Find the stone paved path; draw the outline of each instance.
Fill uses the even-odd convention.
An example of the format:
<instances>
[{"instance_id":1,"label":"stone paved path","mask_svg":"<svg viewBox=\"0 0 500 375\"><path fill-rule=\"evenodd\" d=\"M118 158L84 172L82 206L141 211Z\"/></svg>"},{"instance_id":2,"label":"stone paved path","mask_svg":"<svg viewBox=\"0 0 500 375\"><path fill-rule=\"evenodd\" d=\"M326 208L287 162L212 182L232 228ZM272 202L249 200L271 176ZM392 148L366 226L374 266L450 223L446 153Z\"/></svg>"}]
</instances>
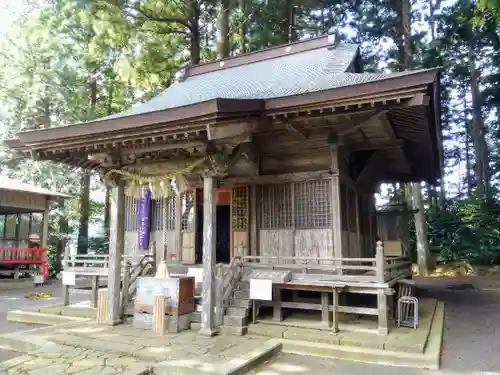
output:
<instances>
[{"instance_id":1,"label":"stone paved path","mask_svg":"<svg viewBox=\"0 0 500 375\"><path fill-rule=\"evenodd\" d=\"M260 347L269 340L264 338L223 336L212 338L199 336L196 331L187 331L177 334L170 334L163 336L156 336L150 331L139 330L127 325L112 327L98 325L93 322L88 322L56 327L22 335L23 340L39 343L45 347L0 364L0 373L4 372L9 375L104 375L119 374L132 375L147 374L148 369L160 362L169 361L184 366L204 366L212 364L222 364L236 357L242 356Z\"/></svg>"},{"instance_id":2,"label":"stone paved path","mask_svg":"<svg viewBox=\"0 0 500 375\"><path fill-rule=\"evenodd\" d=\"M112 353L93 350L66 346L50 346L31 353L10 360L0 365L0 372L9 375L68 375L72 374L77 375L110 375L115 374L130 375L147 374L152 364L132 357Z\"/></svg>"}]
</instances>

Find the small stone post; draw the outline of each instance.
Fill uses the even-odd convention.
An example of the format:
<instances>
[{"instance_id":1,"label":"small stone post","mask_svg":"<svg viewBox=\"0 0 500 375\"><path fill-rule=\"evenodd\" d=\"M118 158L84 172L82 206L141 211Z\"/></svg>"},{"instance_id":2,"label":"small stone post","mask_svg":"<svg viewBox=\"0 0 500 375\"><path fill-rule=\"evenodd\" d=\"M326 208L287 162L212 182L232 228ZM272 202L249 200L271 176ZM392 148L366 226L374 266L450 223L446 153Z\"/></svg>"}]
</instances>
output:
<instances>
[{"instance_id":1,"label":"small stone post","mask_svg":"<svg viewBox=\"0 0 500 375\"><path fill-rule=\"evenodd\" d=\"M224 282L223 265L219 263L216 267L216 291L217 289L216 297L216 326L220 326L223 324L224 308Z\"/></svg>"},{"instance_id":2,"label":"small stone post","mask_svg":"<svg viewBox=\"0 0 500 375\"><path fill-rule=\"evenodd\" d=\"M129 301L129 290L131 266L131 262L129 261L125 261L123 276L121 302L121 317L124 318L126 313Z\"/></svg>"}]
</instances>

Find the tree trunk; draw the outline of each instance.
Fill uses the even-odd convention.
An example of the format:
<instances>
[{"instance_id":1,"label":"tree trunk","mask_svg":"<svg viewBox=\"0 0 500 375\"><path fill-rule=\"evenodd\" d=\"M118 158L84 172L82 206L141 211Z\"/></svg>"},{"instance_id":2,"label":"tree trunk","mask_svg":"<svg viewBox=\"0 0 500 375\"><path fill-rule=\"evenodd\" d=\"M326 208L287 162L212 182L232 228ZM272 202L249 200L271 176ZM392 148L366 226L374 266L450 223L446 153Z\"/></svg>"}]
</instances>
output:
<instances>
[{"instance_id":1,"label":"tree trunk","mask_svg":"<svg viewBox=\"0 0 500 375\"><path fill-rule=\"evenodd\" d=\"M467 117L468 116L468 112L466 94L466 90L464 90L463 97L463 110L465 133L465 157L466 171L466 175L465 180L466 178L467 197L471 197L472 193L472 180L471 169L470 146L470 136L471 126L469 121Z\"/></svg>"},{"instance_id":2,"label":"tree trunk","mask_svg":"<svg viewBox=\"0 0 500 375\"><path fill-rule=\"evenodd\" d=\"M411 193L413 198L413 208L417 210L414 217L417 242L417 260L420 276L428 276L428 262L429 246L427 232L425 225L425 214L423 201L421 195L421 188L420 183L412 183Z\"/></svg>"},{"instance_id":3,"label":"tree trunk","mask_svg":"<svg viewBox=\"0 0 500 375\"><path fill-rule=\"evenodd\" d=\"M89 217L90 201L89 197L90 191L90 173L87 171L83 171L82 174L80 186L80 216L79 220L78 243L78 250L77 250L79 254L86 254L88 249L88 233Z\"/></svg>"},{"instance_id":4,"label":"tree trunk","mask_svg":"<svg viewBox=\"0 0 500 375\"><path fill-rule=\"evenodd\" d=\"M416 234L418 263L420 275L427 275L428 263L428 252L429 254L427 233L425 229L425 216L424 205L422 200L420 183L412 183L410 188L412 204L413 208L417 210L414 216ZM394 4L399 4L400 8L400 15L401 23L399 29L400 34L398 39L404 44L399 48L403 52L401 57L404 70L411 70L413 57L413 52L411 38L411 5L410 0L399 0Z\"/></svg>"},{"instance_id":5,"label":"tree trunk","mask_svg":"<svg viewBox=\"0 0 500 375\"><path fill-rule=\"evenodd\" d=\"M247 30L248 15L247 0L240 0L240 8L242 16L242 19L239 32L240 32L240 47L241 53L246 53L248 49L247 48L248 38L247 34Z\"/></svg>"},{"instance_id":6,"label":"tree trunk","mask_svg":"<svg viewBox=\"0 0 500 375\"><path fill-rule=\"evenodd\" d=\"M88 250L88 232L89 222L90 200L90 171L83 171L82 174L80 188L80 213L78 237L78 248L77 250L79 254L86 254ZM97 98L97 82L95 78L95 72L93 69L89 78L89 118L95 117Z\"/></svg>"},{"instance_id":7,"label":"tree trunk","mask_svg":"<svg viewBox=\"0 0 500 375\"><path fill-rule=\"evenodd\" d=\"M474 147L475 158L476 189L478 195L488 198L490 197L490 182L489 159L489 152L486 140L484 123L482 113L482 104L481 95L479 89L479 76L475 62L473 45L471 40L469 47L468 59L471 82L470 81L472 104L472 119L473 117L471 133Z\"/></svg>"},{"instance_id":8,"label":"tree trunk","mask_svg":"<svg viewBox=\"0 0 500 375\"><path fill-rule=\"evenodd\" d=\"M201 58L200 43L200 29L199 25L200 15L200 10L198 1L192 0L187 0L188 4L190 25L190 64L195 65L199 63Z\"/></svg>"},{"instance_id":9,"label":"tree trunk","mask_svg":"<svg viewBox=\"0 0 500 375\"><path fill-rule=\"evenodd\" d=\"M222 59L228 57L230 53L229 36L229 8L230 0L218 0L218 7L217 30L217 54L219 59Z\"/></svg>"}]
</instances>

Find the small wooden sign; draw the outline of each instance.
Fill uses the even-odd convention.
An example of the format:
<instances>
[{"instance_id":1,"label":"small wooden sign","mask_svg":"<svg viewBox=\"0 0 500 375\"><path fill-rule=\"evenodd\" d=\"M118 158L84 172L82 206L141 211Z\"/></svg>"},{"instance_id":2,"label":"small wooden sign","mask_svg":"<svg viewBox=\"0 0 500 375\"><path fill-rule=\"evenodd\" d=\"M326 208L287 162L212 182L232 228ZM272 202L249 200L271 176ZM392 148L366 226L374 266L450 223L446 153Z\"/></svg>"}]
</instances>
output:
<instances>
[{"instance_id":1,"label":"small wooden sign","mask_svg":"<svg viewBox=\"0 0 500 375\"><path fill-rule=\"evenodd\" d=\"M63 271L62 276L62 281L63 285L73 286L76 285L76 276L75 272L67 271Z\"/></svg>"},{"instance_id":2,"label":"small wooden sign","mask_svg":"<svg viewBox=\"0 0 500 375\"><path fill-rule=\"evenodd\" d=\"M263 300L272 301L272 280L262 279L250 279L250 299L259 300Z\"/></svg>"}]
</instances>

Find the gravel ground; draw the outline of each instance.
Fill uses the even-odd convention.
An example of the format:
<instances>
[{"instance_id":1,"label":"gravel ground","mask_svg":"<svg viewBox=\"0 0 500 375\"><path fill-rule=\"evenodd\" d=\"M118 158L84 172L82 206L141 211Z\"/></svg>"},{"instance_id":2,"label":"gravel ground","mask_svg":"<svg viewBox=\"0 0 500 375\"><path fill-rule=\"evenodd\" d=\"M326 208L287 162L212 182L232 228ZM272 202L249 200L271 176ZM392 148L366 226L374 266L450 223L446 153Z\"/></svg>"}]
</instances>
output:
<instances>
[{"instance_id":1,"label":"gravel ground","mask_svg":"<svg viewBox=\"0 0 500 375\"><path fill-rule=\"evenodd\" d=\"M460 375L464 374L477 375L485 375L500 374L500 328L499 324L500 300L500 285L499 280L490 280L482 278L471 282L471 279L437 279L417 280L422 289L422 295L431 296L445 302L445 328L441 370L437 371L431 371L357 363L348 361L336 360L286 354L282 354L275 359L253 372L254 375L310 374L319 375L357 375L361 374L380 375ZM449 290L450 285L463 285L464 283L476 285L484 290Z\"/></svg>"},{"instance_id":2,"label":"gravel ground","mask_svg":"<svg viewBox=\"0 0 500 375\"><path fill-rule=\"evenodd\" d=\"M62 288L59 282L55 282L49 285L38 287L29 286L24 288L10 288L12 281L4 279L0 281L0 334L8 333L36 328L36 325L13 323L7 322L7 312L9 311L38 306L40 306L62 302ZM28 300L23 297L32 292L51 292L55 298L43 300ZM22 354L0 348L0 363ZM72 296L71 301L87 300L88 296Z\"/></svg>"}]
</instances>

